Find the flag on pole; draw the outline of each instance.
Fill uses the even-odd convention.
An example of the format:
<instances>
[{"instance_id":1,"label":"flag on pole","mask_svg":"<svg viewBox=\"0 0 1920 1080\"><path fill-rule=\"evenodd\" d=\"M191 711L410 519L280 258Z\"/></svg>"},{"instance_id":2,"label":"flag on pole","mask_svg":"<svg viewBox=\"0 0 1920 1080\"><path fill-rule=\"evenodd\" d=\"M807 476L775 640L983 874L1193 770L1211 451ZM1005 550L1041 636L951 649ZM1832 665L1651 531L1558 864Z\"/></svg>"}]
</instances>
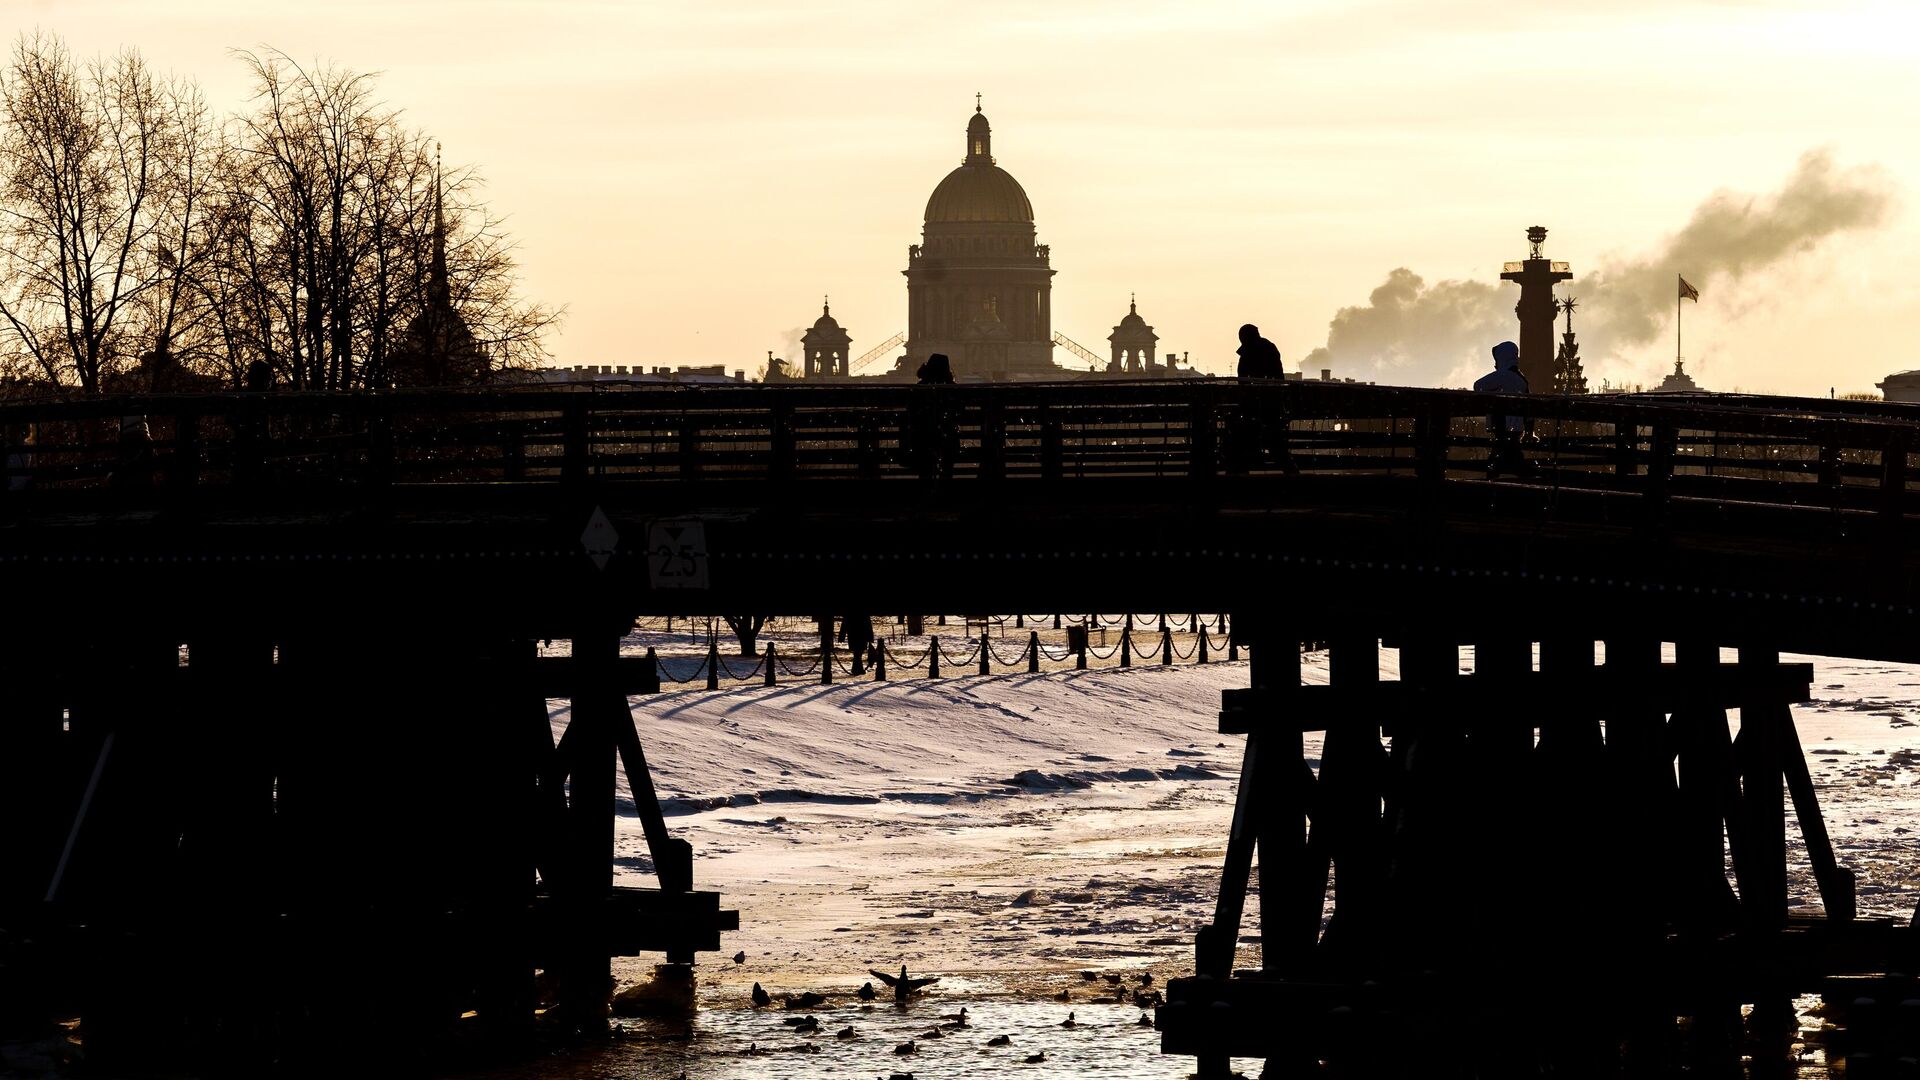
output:
<instances>
[{"instance_id":1,"label":"flag on pole","mask_svg":"<svg viewBox=\"0 0 1920 1080\"><path fill-rule=\"evenodd\" d=\"M1676 275L1678 280L1678 298L1690 300L1697 302L1699 298L1698 290L1686 281L1683 276Z\"/></svg>"}]
</instances>

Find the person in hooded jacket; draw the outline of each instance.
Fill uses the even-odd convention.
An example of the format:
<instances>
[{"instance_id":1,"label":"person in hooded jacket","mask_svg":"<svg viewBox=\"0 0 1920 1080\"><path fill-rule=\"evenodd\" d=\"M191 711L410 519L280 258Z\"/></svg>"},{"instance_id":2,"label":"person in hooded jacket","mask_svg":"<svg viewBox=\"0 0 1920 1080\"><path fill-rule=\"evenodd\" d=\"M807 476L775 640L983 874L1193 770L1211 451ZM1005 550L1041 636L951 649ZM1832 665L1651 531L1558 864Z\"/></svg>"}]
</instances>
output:
<instances>
[{"instance_id":1,"label":"person in hooded jacket","mask_svg":"<svg viewBox=\"0 0 1920 1080\"><path fill-rule=\"evenodd\" d=\"M959 452L958 427L944 393L917 395L911 409L914 454L919 475L926 480L950 478ZM916 372L919 386L952 386L955 381L949 358L943 353L932 353Z\"/></svg>"},{"instance_id":2,"label":"person in hooded jacket","mask_svg":"<svg viewBox=\"0 0 1920 1080\"><path fill-rule=\"evenodd\" d=\"M1492 446L1486 470L1489 479L1497 478L1503 471L1524 479L1532 477L1532 468L1525 457L1521 444L1529 434L1530 420L1519 415L1495 411L1488 416L1488 430ZM1519 348L1512 341L1502 341L1491 350L1495 365L1493 370L1476 381L1473 388L1476 392L1507 394L1526 394L1530 392L1528 381L1519 369Z\"/></svg>"}]
</instances>

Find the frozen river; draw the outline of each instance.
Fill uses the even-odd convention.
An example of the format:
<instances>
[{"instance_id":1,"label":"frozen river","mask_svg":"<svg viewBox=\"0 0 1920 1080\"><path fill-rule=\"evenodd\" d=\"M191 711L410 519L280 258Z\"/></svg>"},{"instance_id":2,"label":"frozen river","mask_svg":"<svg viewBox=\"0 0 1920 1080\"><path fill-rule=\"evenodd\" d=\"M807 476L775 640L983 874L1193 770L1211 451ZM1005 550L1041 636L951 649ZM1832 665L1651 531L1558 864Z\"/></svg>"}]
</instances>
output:
<instances>
[{"instance_id":1,"label":"frozen river","mask_svg":"<svg viewBox=\"0 0 1920 1080\"><path fill-rule=\"evenodd\" d=\"M724 948L747 953L745 964L704 955L699 966L701 1012L690 1022L624 1021L620 1043L512 1071L537 1077L882 1077L896 1071L937 1078L1033 1075L1186 1077L1192 1059L1162 1057L1138 1006L1106 1003L1114 974L1130 989L1190 972L1193 931L1210 916L1232 801L1240 741L1214 732L1220 690L1246 684L1244 664L1181 667L672 692L635 700L635 712L672 829L695 844L697 888L718 889L743 920ZM1792 656L1815 663L1814 700L1794 711L1840 860L1858 874L1861 913L1907 916L1915 906L1920 769L1911 727L1920 722L1920 668ZM944 979L909 1008L855 998L869 968L895 970L902 964ZM652 883L638 824L625 806L618 837L620 873L632 884ZM827 995L817 1035L794 1035L777 998L809 990ZM1818 906L1794 829L1794 900ZM616 960L621 981L645 979L652 959ZM755 981L776 996L774 1008L753 1010L747 997ZM924 1036L964 1005L969 1027ZM1325 680L1324 655L1308 656L1307 679ZM1807 1046L1801 1064L1824 1075L1817 1046ZM1242 946L1241 966L1257 963L1257 946ZM1385 653L1382 673L1394 678L1395 654ZM1025 1058L1045 1053L1039 1072Z\"/></svg>"}]
</instances>

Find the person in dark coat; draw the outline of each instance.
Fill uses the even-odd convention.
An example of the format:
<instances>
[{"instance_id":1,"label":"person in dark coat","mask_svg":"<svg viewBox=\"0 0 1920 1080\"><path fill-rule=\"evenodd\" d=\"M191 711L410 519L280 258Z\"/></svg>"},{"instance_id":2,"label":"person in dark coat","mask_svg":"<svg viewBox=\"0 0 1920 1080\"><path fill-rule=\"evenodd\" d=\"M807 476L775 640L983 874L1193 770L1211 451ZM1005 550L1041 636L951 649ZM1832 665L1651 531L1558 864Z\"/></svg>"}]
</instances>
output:
<instances>
[{"instance_id":1,"label":"person in dark coat","mask_svg":"<svg viewBox=\"0 0 1920 1080\"><path fill-rule=\"evenodd\" d=\"M918 382L923 385L934 384L953 384L955 380L948 357L942 353L932 353L917 371Z\"/></svg>"},{"instance_id":2,"label":"person in dark coat","mask_svg":"<svg viewBox=\"0 0 1920 1080\"><path fill-rule=\"evenodd\" d=\"M919 474L926 480L950 478L959 449L958 428L944 394L932 394L929 400L915 400L912 411L913 439ZM932 353L916 373L921 386L950 386L956 381L946 354Z\"/></svg>"},{"instance_id":3,"label":"person in dark coat","mask_svg":"<svg viewBox=\"0 0 1920 1080\"><path fill-rule=\"evenodd\" d=\"M1283 411L1277 411L1269 402L1262 400L1255 405L1252 412L1242 417L1233 436L1236 472L1244 472L1249 465L1269 457L1289 475L1298 475L1299 469L1288 449L1288 420ZM1284 376L1281 354L1271 341L1261 336L1255 324L1244 324L1239 330L1238 366L1237 373L1242 380L1263 379L1282 380Z\"/></svg>"},{"instance_id":4,"label":"person in dark coat","mask_svg":"<svg viewBox=\"0 0 1920 1080\"><path fill-rule=\"evenodd\" d=\"M1510 472L1523 479L1532 477L1532 467L1525 459L1522 443L1529 433L1530 421L1519 415L1498 412L1488 415L1488 430L1492 445L1487 466L1487 477L1492 480L1503 472ZM1530 392L1528 381L1519 369L1519 348L1512 341L1503 341L1491 349L1495 369L1476 381L1473 388L1476 392L1507 394L1526 394Z\"/></svg>"},{"instance_id":5,"label":"person in dark coat","mask_svg":"<svg viewBox=\"0 0 1920 1080\"><path fill-rule=\"evenodd\" d=\"M1239 328L1240 345L1237 351L1239 358L1237 373L1241 379L1256 378L1282 379L1283 375L1281 354L1272 342L1260 335L1258 328L1255 324L1245 324Z\"/></svg>"}]
</instances>

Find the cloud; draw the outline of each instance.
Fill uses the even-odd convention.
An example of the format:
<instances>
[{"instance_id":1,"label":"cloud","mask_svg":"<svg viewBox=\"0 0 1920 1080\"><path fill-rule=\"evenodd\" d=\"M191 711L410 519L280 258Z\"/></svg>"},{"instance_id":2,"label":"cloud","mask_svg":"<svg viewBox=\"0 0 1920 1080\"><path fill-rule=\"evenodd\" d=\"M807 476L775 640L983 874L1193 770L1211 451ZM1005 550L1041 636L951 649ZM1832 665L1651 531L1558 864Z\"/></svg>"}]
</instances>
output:
<instances>
[{"instance_id":1,"label":"cloud","mask_svg":"<svg viewBox=\"0 0 1920 1080\"><path fill-rule=\"evenodd\" d=\"M1666 315L1673 311L1677 272L1705 293L1776 266L1842 232L1878 227L1890 218L1897 203L1893 183L1878 166L1839 169L1825 150L1804 154L1781 188L1765 197L1722 190L1712 194L1697 207L1688 222L1651 253L1639 258L1607 260L1577 282L1583 355L1607 357L1652 342L1666 332ZM1488 282L1450 279L1431 284L1405 267L1392 270L1363 306L1341 308L1330 323L1326 345L1309 354L1302 366L1310 373L1329 366L1348 376L1413 385L1465 385L1486 366L1486 350L1497 341L1518 337L1512 307L1517 291Z\"/></svg>"}]
</instances>

